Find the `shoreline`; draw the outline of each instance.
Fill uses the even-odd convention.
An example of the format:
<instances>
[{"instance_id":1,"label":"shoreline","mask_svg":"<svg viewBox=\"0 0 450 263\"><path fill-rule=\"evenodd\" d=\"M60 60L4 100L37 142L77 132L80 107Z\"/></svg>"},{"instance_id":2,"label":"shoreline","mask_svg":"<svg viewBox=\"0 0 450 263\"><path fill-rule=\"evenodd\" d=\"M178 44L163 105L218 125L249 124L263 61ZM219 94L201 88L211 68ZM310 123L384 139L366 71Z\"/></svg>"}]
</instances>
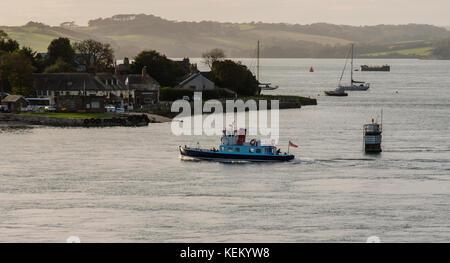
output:
<instances>
[{"instance_id":1,"label":"shoreline","mask_svg":"<svg viewBox=\"0 0 450 263\"><path fill-rule=\"evenodd\" d=\"M96 117L96 115L89 116L89 114L79 117L75 117L69 112L66 117L57 113L27 113L23 114L5 113L0 113L0 128L30 128L42 126L57 127L130 127L148 126L149 123L167 123L172 121L179 113L170 112L171 102L167 107L156 112L127 112L121 115L115 115ZM300 109L302 106L317 105L317 99L295 96L276 96L267 95L263 96L239 98L245 101L252 99L258 101L264 99L274 99L276 98L280 100L279 109ZM225 108L225 101L221 101L222 104ZM270 103L267 108L270 110ZM259 112L259 105L257 102L258 108ZM191 115L194 115L193 110ZM190 103L192 107L193 102Z\"/></svg>"},{"instance_id":2,"label":"shoreline","mask_svg":"<svg viewBox=\"0 0 450 263\"><path fill-rule=\"evenodd\" d=\"M118 115L112 114L109 116L96 117L96 115L80 117L75 117L68 112L67 117L56 114L46 113L34 113L24 114L4 113L0 113L0 127L3 128L26 127L40 126L57 127L83 127L87 128L92 127L135 127L148 126L149 123L156 123L168 120L162 116L158 116L143 114L132 114Z\"/></svg>"}]
</instances>

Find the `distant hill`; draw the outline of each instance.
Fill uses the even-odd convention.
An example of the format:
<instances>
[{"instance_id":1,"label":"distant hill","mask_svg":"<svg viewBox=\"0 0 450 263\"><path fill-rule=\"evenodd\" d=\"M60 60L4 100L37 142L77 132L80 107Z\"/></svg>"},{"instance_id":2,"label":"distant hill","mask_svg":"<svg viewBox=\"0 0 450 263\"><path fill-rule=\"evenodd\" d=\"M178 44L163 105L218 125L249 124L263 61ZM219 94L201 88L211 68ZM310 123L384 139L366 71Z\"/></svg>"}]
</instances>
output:
<instances>
[{"instance_id":1,"label":"distant hill","mask_svg":"<svg viewBox=\"0 0 450 263\"><path fill-rule=\"evenodd\" d=\"M444 28L428 25L411 24L407 25L350 26L319 23L309 25L257 23L223 23L207 21L199 22L184 22L172 21L151 15L138 14L140 15L118 15L108 18L91 20L88 26L82 27L67 26L53 27L38 23L31 22L24 26L18 27L0 27L4 31L23 45L32 47L40 52L45 52L50 41L57 37L67 37L75 41L91 38L101 41L110 43L114 48L118 59L125 56L133 57L143 49L155 49L171 57L199 57L203 52L217 47L223 49L229 57L251 57L255 56L256 41L261 39L262 47L261 57L341 57L346 53L347 45L352 42L356 42L359 56L378 57L424 57L428 55L434 41L450 37L450 31Z\"/></svg>"}]
</instances>

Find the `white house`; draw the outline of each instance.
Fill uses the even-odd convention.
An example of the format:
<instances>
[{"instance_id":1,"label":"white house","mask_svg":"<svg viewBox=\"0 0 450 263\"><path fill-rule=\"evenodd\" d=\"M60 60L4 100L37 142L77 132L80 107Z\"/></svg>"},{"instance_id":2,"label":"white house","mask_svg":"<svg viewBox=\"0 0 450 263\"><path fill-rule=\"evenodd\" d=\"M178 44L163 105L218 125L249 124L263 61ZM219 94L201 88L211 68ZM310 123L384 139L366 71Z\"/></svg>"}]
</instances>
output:
<instances>
[{"instance_id":1,"label":"white house","mask_svg":"<svg viewBox=\"0 0 450 263\"><path fill-rule=\"evenodd\" d=\"M215 88L215 83L210 80L200 73L193 73L181 82L179 83L178 88L194 88L196 91L211 90Z\"/></svg>"}]
</instances>

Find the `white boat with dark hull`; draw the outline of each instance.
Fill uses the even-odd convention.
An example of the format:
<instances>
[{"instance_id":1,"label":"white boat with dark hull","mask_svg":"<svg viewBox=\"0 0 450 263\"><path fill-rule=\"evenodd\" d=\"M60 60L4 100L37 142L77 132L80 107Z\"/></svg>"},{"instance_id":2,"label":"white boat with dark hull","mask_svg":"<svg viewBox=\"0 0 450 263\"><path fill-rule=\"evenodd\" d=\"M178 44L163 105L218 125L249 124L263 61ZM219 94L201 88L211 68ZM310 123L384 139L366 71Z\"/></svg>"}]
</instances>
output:
<instances>
[{"instance_id":1,"label":"white boat with dark hull","mask_svg":"<svg viewBox=\"0 0 450 263\"><path fill-rule=\"evenodd\" d=\"M235 130L231 132L224 131L221 141L222 142L218 149L204 149L179 146L181 156L186 157L203 160L210 160L224 162L234 162L238 161L257 162L284 162L293 160L296 156L286 153L282 153L276 146L268 144L264 144L259 140L253 139L249 142L245 142L246 136L246 130L235 131Z\"/></svg>"},{"instance_id":2,"label":"white boat with dark hull","mask_svg":"<svg viewBox=\"0 0 450 263\"><path fill-rule=\"evenodd\" d=\"M354 44L352 44L349 53L351 53L351 67L350 71L351 77L351 81L349 85L341 85L341 83L347 64L348 56L350 55L347 55L346 61L339 83L339 87L343 89L345 91L365 91L369 89L371 84L363 81L355 81L353 78L353 74L354 68L353 64L354 58Z\"/></svg>"},{"instance_id":3,"label":"white boat with dark hull","mask_svg":"<svg viewBox=\"0 0 450 263\"><path fill-rule=\"evenodd\" d=\"M328 91L324 91L325 95L330 96L348 96L348 95L343 88L339 87L334 90Z\"/></svg>"},{"instance_id":4,"label":"white boat with dark hull","mask_svg":"<svg viewBox=\"0 0 450 263\"><path fill-rule=\"evenodd\" d=\"M259 83L258 85L261 90L274 90L279 88L279 86L272 86L272 84L270 83Z\"/></svg>"},{"instance_id":5,"label":"white boat with dark hull","mask_svg":"<svg viewBox=\"0 0 450 263\"><path fill-rule=\"evenodd\" d=\"M260 41L258 41L257 44L257 63L256 78L258 82L258 87L262 90L275 90L279 88L279 86L278 85L274 86L270 83L261 83L260 80Z\"/></svg>"}]
</instances>

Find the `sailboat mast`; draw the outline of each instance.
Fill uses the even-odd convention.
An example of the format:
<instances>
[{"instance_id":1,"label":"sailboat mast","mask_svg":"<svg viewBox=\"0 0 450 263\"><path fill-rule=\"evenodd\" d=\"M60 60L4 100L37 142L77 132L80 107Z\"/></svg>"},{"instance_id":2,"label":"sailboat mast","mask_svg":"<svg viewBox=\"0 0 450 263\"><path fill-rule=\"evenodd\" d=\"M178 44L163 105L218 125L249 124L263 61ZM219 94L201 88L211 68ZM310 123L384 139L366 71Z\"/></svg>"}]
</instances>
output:
<instances>
[{"instance_id":1,"label":"sailboat mast","mask_svg":"<svg viewBox=\"0 0 450 263\"><path fill-rule=\"evenodd\" d=\"M259 74L260 70L260 42L258 39L257 46L257 79L259 83L260 72Z\"/></svg>"},{"instance_id":2,"label":"sailboat mast","mask_svg":"<svg viewBox=\"0 0 450 263\"><path fill-rule=\"evenodd\" d=\"M354 82L353 79L353 71L354 65L353 67L354 53L354 44L352 44L352 48L351 67L350 72L351 70L351 84L352 86Z\"/></svg>"}]
</instances>

